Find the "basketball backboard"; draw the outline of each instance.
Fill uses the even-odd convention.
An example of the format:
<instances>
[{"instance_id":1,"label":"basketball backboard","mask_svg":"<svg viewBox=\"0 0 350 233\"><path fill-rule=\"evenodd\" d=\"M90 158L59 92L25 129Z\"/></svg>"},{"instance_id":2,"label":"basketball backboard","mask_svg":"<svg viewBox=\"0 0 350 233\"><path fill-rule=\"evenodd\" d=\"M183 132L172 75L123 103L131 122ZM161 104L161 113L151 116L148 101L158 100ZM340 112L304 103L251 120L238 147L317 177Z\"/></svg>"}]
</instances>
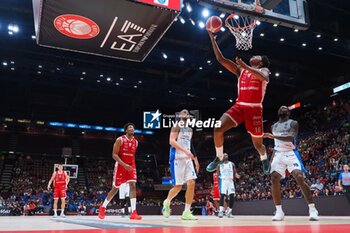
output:
<instances>
[{"instance_id":1,"label":"basketball backboard","mask_svg":"<svg viewBox=\"0 0 350 233\"><path fill-rule=\"evenodd\" d=\"M198 0L199 3L204 6L216 9L222 12L230 14L232 13L237 14L243 16L250 16L262 22L267 22L292 28L303 30L309 29L309 17L307 8L307 4L306 0L260 0L261 5L264 9L263 13L255 12L255 0Z\"/></svg>"}]
</instances>

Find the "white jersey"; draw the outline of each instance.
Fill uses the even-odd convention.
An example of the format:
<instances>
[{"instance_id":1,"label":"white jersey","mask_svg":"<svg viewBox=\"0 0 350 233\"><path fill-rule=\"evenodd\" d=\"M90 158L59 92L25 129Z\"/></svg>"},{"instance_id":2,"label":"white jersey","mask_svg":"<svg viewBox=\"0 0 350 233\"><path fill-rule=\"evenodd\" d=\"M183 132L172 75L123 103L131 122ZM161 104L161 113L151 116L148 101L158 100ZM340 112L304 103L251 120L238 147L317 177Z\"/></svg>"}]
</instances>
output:
<instances>
[{"instance_id":1,"label":"white jersey","mask_svg":"<svg viewBox=\"0 0 350 233\"><path fill-rule=\"evenodd\" d=\"M192 132L191 128L185 127L180 127L179 130L179 132L176 140L178 144L184 148L189 151L191 150L191 144ZM176 149L172 147L171 149L175 150L175 160L180 159L190 159L184 152L177 150Z\"/></svg>"},{"instance_id":2,"label":"white jersey","mask_svg":"<svg viewBox=\"0 0 350 233\"><path fill-rule=\"evenodd\" d=\"M233 180L234 169L233 166L232 162L228 161L230 162L224 163L222 163L218 166L220 166L220 171L219 178L223 180Z\"/></svg>"},{"instance_id":3,"label":"white jersey","mask_svg":"<svg viewBox=\"0 0 350 233\"><path fill-rule=\"evenodd\" d=\"M291 123L295 120L290 119L286 121L281 123L280 122L276 122L272 127L272 134L275 136L290 136L294 137L295 135L295 133L291 126ZM278 139L274 139L274 143L275 145L274 150L277 151L291 151L296 149L294 143L295 142L291 142L283 141Z\"/></svg>"}]
</instances>

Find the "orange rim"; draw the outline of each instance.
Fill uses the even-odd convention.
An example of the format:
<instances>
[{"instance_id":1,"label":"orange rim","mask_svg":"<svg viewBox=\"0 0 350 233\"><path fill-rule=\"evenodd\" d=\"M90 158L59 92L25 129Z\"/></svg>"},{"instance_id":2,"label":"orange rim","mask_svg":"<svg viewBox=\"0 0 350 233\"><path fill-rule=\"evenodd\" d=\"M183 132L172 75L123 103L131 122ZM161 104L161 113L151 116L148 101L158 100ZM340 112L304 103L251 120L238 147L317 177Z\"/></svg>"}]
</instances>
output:
<instances>
[{"instance_id":1,"label":"orange rim","mask_svg":"<svg viewBox=\"0 0 350 233\"><path fill-rule=\"evenodd\" d=\"M230 24L228 21L229 20L235 17L233 16L236 16L236 14L231 14L226 18L225 22L225 26L229 28L231 28L236 31L237 30L242 30L248 28L250 28L256 25L256 20L254 19L252 23L246 26L242 27L238 26L239 27L235 27L231 25ZM238 15L237 15L238 17L242 17Z\"/></svg>"}]
</instances>

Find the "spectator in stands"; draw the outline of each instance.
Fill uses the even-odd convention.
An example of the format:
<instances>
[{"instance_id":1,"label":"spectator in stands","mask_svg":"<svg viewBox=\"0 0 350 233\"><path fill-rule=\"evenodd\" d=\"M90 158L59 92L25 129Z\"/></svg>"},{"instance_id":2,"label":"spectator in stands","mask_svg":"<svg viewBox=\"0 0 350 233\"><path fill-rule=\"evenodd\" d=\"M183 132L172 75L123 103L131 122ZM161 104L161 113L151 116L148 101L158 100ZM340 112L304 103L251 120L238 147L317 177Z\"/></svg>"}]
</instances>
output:
<instances>
[{"instance_id":1,"label":"spectator in stands","mask_svg":"<svg viewBox=\"0 0 350 233\"><path fill-rule=\"evenodd\" d=\"M321 182L320 184L320 180L318 179L317 178L316 183L312 184L310 188L312 190L316 190L316 189L320 191L324 188L324 186Z\"/></svg>"}]
</instances>

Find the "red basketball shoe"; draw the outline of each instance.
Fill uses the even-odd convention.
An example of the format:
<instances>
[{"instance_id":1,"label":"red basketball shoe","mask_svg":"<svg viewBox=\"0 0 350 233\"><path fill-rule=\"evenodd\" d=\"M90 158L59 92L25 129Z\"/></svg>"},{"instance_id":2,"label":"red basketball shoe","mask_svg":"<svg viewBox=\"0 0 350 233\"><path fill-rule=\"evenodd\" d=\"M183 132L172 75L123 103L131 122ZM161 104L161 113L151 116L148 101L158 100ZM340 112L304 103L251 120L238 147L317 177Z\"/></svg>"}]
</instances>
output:
<instances>
[{"instance_id":1,"label":"red basketball shoe","mask_svg":"<svg viewBox=\"0 0 350 233\"><path fill-rule=\"evenodd\" d=\"M98 216L100 219L104 219L105 218L105 214L106 208L101 205L99 208L99 212Z\"/></svg>"},{"instance_id":2,"label":"red basketball shoe","mask_svg":"<svg viewBox=\"0 0 350 233\"><path fill-rule=\"evenodd\" d=\"M142 219L141 215L140 217L136 211L135 209L130 216L130 220L140 220Z\"/></svg>"}]
</instances>

